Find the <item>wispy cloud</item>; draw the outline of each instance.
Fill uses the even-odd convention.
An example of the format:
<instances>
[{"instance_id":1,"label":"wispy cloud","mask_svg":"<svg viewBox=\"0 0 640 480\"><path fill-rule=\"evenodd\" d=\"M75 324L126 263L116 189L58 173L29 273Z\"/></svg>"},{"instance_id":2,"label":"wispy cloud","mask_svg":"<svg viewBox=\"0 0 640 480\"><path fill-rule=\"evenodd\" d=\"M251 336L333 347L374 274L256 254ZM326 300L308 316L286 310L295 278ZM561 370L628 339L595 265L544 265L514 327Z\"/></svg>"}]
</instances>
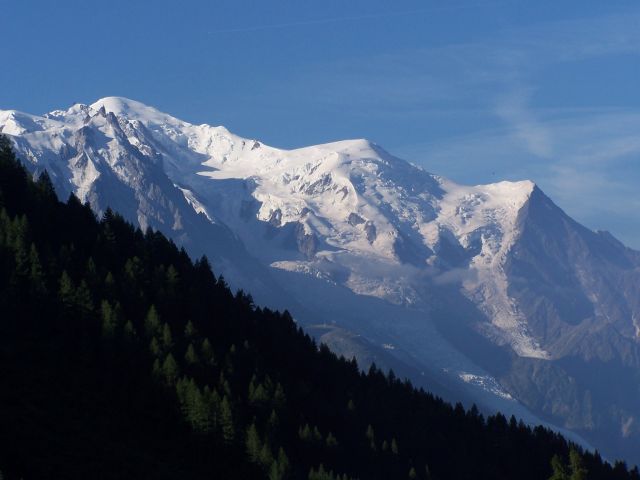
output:
<instances>
[{"instance_id":1,"label":"wispy cloud","mask_svg":"<svg viewBox=\"0 0 640 480\"><path fill-rule=\"evenodd\" d=\"M537 119L535 114L531 109L529 105L529 101L531 94L529 89L517 89L500 98L496 110L497 115L506 122L516 139L522 141L528 150L535 155L544 158L551 158L553 151L553 140L551 130L542 122Z\"/></svg>"},{"instance_id":2,"label":"wispy cloud","mask_svg":"<svg viewBox=\"0 0 640 480\"><path fill-rule=\"evenodd\" d=\"M345 23L388 18L425 14L431 14L443 12L474 8L479 8L501 4L497 2L480 2L475 4L453 4L427 8L397 11L390 11L347 16L315 19L278 23L270 23L212 30L206 33L213 35L217 34L255 32L269 30L276 30L300 27L306 27L339 23Z\"/></svg>"}]
</instances>

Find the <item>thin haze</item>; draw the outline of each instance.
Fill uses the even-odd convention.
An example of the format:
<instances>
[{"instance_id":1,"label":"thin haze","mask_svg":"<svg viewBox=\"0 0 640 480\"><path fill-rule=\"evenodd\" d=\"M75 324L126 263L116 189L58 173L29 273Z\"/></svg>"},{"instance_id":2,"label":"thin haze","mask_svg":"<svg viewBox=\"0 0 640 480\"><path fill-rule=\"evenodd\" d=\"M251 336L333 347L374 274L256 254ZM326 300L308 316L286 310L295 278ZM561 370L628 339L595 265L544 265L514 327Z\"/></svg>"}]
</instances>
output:
<instances>
[{"instance_id":1,"label":"thin haze","mask_svg":"<svg viewBox=\"0 0 640 480\"><path fill-rule=\"evenodd\" d=\"M634 1L591 2L509 1L492 3L361 0L324 2L182 1L158 0L151 9L149 2L116 0L105 2L28 0L21 2L0 0L5 22L4 74L0 78L0 107L39 113L115 94L143 101L194 123L223 124L236 133L285 148L356 137L368 137L393 153L461 183L482 183L508 179L531 178L565 210L588 227L608 230L631 246L640 249L640 225L636 220L640 204L640 96L636 87L640 76L640 5Z\"/></svg>"},{"instance_id":2,"label":"thin haze","mask_svg":"<svg viewBox=\"0 0 640 480\"><path fill-rule=\"evenodd\" d=\"M480 4L476 5L451 5L447 7L441 7L425 8L406 11L394 11L382 13L377 13L331 18L273 24L269 24L220 29L208 32L211 34L234 33L253 32L263 30L267 30L297 27L312 26L343 22L356 22L364 20L389 18L399 16L414 15L458 10L462 8L476 8L489 5L487 4Z\"/></svg>"}]
</instances>

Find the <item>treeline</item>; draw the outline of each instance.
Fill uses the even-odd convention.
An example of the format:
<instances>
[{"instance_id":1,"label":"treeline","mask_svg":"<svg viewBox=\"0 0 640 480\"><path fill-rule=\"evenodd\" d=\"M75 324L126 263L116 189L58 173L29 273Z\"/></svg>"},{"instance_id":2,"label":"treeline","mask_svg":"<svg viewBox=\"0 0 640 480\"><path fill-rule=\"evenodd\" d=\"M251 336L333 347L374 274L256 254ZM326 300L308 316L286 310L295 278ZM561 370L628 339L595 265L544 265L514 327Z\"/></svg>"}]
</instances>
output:
<instances>
[{"instance_id":1,"label":"treeline","mask_svg":"<svg viewBox=\"0 0 640 480\"><path fill-rule=\"evenodd\" d=\"M637 469L629 471L624 463L608 464L597 454L587 453L546 428L529 426L499 414L485 418L476 410L451 405L374 367L362 374L355 361L337 357L324 346L319 346L295 324L290 315L259 307L242 291L232 294L223 278L214 276L205 257L193 262L186 253L156 231L141 232L110 210L99 220L73 196L65 203L59 202L46 173L34 182L13 155L8 141L3 138L0 143L0 463L5 478L172 478L195 479L205 478L332 479L640 479Z\"/></svg>"}]
</instances>

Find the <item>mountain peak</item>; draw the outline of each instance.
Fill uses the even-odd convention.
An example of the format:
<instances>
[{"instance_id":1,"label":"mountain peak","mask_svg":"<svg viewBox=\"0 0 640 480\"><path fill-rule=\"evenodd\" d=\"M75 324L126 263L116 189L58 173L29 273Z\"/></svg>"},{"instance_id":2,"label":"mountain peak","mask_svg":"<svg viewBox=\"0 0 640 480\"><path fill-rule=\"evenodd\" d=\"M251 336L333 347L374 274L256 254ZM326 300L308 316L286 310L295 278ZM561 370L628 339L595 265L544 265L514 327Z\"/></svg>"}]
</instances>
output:
<instances>
[{"instance_id":1,"label":"mountain peak","mask_svg":"<svg viewBox=\"0 0 640 480\"><path fill-rule=\"evenodd\" d=\"M139 120L145 123L149 122L158 123L184 123L175 118L141 102L123 97L112 96L102 98L90 105L90 108L96 112L103 108L107 112L113 113L118 116L122 116L132 120Z\"/></svg>"}]
</instances>

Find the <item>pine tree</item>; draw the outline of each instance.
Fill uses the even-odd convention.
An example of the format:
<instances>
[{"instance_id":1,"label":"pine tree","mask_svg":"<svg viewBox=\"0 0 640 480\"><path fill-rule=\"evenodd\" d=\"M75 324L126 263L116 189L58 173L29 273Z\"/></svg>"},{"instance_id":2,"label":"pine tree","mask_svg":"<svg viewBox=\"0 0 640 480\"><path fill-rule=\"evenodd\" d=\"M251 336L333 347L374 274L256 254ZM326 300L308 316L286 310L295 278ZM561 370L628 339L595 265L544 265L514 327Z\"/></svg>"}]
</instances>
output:
<instances>
[{"instance_id":1,"label":"pine tree","mask_svg":"<svg viewBox=\"0 0 640 480\"><path fill-rule=\"evenodd\" d=\"M553 472L551 477L549 477L549 480L570 480L569 474L565 466L559 456L557 454L552 457L551 463L552 471Z\"/></svg>"},{"instance_id":2,"label":"pine tree","mask_svg":"<svg viewBox=\"0 0 640 480\"><path fill-rule=\"evenodd\" d=\"M310 427L309 424L305 424L304 427L300 427L298 432L300 439L304 441L308 441L311 440L312 436L312 432Z\"/></svg>"},{"instance_id":3,"label":"pine tree","mask_svg":"<svg viewBox=\"0 0 640 480\"><path fill-rule=\"evenodd\" d=\"M65 309L65 310L69 311L73 309L75 305L75 289L73 285L72 281L66 271L63 271L60 278L59 283L59 297L61 302Z\"/></svg>"},{"instance_id":4,"label":"pine tree","mask_svg":"<svg viewBox=\"0 0 640 480\"><path fill-rule=\"evenodd\" d=\"M49 173L45 169L39 176L36 182L36 186L38 190L42 197L50 202L53 202L57 201L57 196L52 182Z\"/></svg>"},{"instance_id":5,"label":"pine tree","mask_svg":"<svg viewBox=\"0 0 640 480\"><path fill-rule=\"evenodd\" d=\"M156 337L153 337L150 342L149 349L151 353L154 357L159 357L162 351L161 350L160 345Z\"/></svg>"},{"instance_id":6,"label":"pine tree","mask_svg":"<svg viewBox=\"0 0 640 480\"><path fill-rule=\"evenodd\" d=\"M261 449L259 455L259 461L263 468L268 469L271 465L274 460L268 441L264 441Z\"/></svg>"},{"instance_id":7,"label":"pine tree","mask_svg":"<svg viewBox=\"0 0 640 480\"><path fill-rule=\"evenodd\" d=\"M93 257L89 257L86 263L85 270L85 278L88 284L92 291L96 289L99 283L99 278L96 265Z\"/></svg>"},{"instance_id":8,"label":"pine tree","mask_svg":"<svg viewBox=\"0 0 640 480\"><path fill-rule=\"evenodd\" d=\"M167 323L163 323L162 334L162 346L167 350L171 349L173 345L173 338L170 327Z\"/></svg>"},{"instance_id":9,"label":"pine tree","mask_svg":"<svg viewBox=\"0 0 640 480\"><path fill-rule=\"evenodd\" d=\"M168 353L166 356L162 366L162 370L163 374L165 380L168 385L173 385L178 377L178 366L172 354Z\"/></svg>"},{"instance_id":10,"label":"pine tree","mask_svg":"<svg viewBox=\"0 0 640 480\"><path fill-rule=\"evenodd\" d=\"M94 309L92 295L84 278L80 283L75 293L75 302L81 315L86 318Z\"/></svg>"},{"instance_id":11,"label":"pine tree","mask_svg":"<svg viewBox=\"0 0 640 480\"><path fill-rule=\"evenodd\" d=\"M100 308L102 324L102 333L105 338L113 338L116 333L117 323L113 309L110 304L107 300L102 300Z\"/></svg>"},{"instance_id":12,"label":"pine tree","mask_svg":"<svg viewBox=\"0 0 640 480\"><path fill-rule=\"evenodd\" d=\"M285 394L284 389L279 382L276 385L275 390L273 396L273 403L276 409L284 409L286 405L286 398Z\"/></svg>"},{"instance_id":13,"label":"pine tree","mask_svg":"<svg viewBox=\"0 0 640 480\"><path fill-rule=\"evenodd\" d=\"M259 406L264 404L268 402L268 394L266 389L262 383L258 383L256 387L250 390L250 394L248 399L250 404L254 406Z\"/></svg>"},{"instance_id":14,"label":"pine tree","mask_svg":"<svg viewBox=\"0 0 640 480\"><path fill-rule=\"evenodd\" d=\"M417 478L417 473L414 467L411 467L408 474L408 478L411 480L413 480Z\"/></svg>"},{"instance_id":15,"label":"pine tree","mask_svg":"<svg viewBox=\"0 0 640 480\"><path fill-rule=\"evenodd\" d=\"M201 433L206 433L210 431L212 427L211 409L208 400L198 387L193 379L191 379L188 384L187 403L188 420L191 424L194 430Z\"/></svg>"},{"instance_id":16,"label":"pine tree","mask_svg":"<svg viewBox=\"0 0 640 480\"><path fill-rule=\"evenodd\" d=\"M169 298L173 298L176 296L179 279L178 273L176 269L172 264L167 268L166 277L167 293Z\"/></svg>"},{"instance_id":17,"label":"pine tree","mask_svg":"<svg viewBox=\"0 0 640 480\"><path fill-rule=\"evenodd\" d=\"M124 337L127 341L131 341L135 338L136 332L134 327L131 321L127 320L123 328L123 331Z\"/></svg>"},{"instance_id":18,"label":"pine tree","mask_svg":"<svg viewBox=\"0 0 640 480\"><path fill-rule=\"evenodd\" d=\"M272 461L269 471L268 478L270 480L281 480L285 478L288 472L289 468L289 461L284 451L281 447L278 453L278 457Z\"/></svg>"},{"instance_id":19,"label":"pine tree","mask_svg":"<svg viewBox=\"0 0 640 480\"><path fill-rule=\"evenodd\" d=\"M108 272L104 280L104 290L107 297L111 299L115 298L116 294L116 286L115 279L112 273Z\"/></svg>"},{"instance_id":20,"label":"pine tree","mask_svg":"<svg viewBox=\"0 0 640 480\"><path fill-rule=\"evenodd\" d=\"M277 430L279 426L279 420L275 410L272 410L268 420L267 423L267 431L271 440L274 440Z\"/></svg>"},{"instance_id":21,"label":"pine tree","mask_svg":"<svg viewBox=\"0 0 640 480\"><path fill-rule=\"evenodd\" d=\"M280 473L280 477L281 479L286 477L289 471L290 467L290 463L288 458L283 448L279 447L277 462L278 466L278 469Z\"/></svg>"},{"instance_id":22,"label":"pine tree","mask_svg":"<svg viewBox=\"0 0 640 480\"><path fill-rule=\"evenodd\" d=\"M377 450L376 446L375 437L374 431L372 425L368 425L366 433L366 437L369 441L370 448L375 451Z\"/></svg>"},{"instance_id":23,"label":"pine tree","mask_svg":"<svg viewBox=\"0 0 640 480\"><path fill-rule=\"evenodd\" d=\"M28 225L26 217L24 216L14 221L14 239L13 243L14 257L14 273L17 278L22 279L27 279L29 274L30 268L29 256L27 248L27 235Z\"/></svg>"},{"instance_id":24,"label":"pine tree","mask_svg":"<svg viewBox=\"0 0 640 480\"><path fill-rule=\"evenodd\" d=\"M235 429L232 411L230 403L226 394L221 401L220 408L220 419L221 431L223 440L226 444L230 444L234 442L235 438Z\"/></svg>"},{"instance_id":25,"label":"pine tree","mask_svg":"<svg viewBox=\"0 0 640 480\"><path fill-rule=\"evenodd\" d=\"M193 344L190 343L187 348L185 355L185 360L188 365L192 365L198 363L199 359L196 352L194 346L193 348Z\"/></svg>"},{"instance_id":26,"label":"pine tree","mask_svg":"<svg viewBox=\"0 0 640 480\"><path fill-rule=\"evenodd\" d=\"M391 445L391 451L394 455L398 455L398 444L395 438L392 438Z\"/></svg>"},{"instance_id":27,"label":"pine tree","mask_svg":"<svg viewBox=\"0 0 640 480\"><path fill-rule=\"evenodd\" d=\"M213 348L208 338L205 338L202 343L201 347L201 351L202 357L205 362L209 364L213 364L214 360L214 353Z\"/></svg>"},{"instance_id":28,"label":"pine tree","mask_svg":"<svg viewBox=\"0 0 640 480\"><path fill-rule=\"evenodd\" d=\"M43 270L35 244L32 243L30 248L29 259L30 268L29 277L31 296L34 298L39 298L45 295L46 289Z\"/></svg>"},{"instance_id":29,"label":"pine tree","mask_svg":"<svg viewBox=\"0 0 640 480\"><path fill-rule=\"evenodd\" d=\"M254 463L258 463L260 457L261 443L257 430L255 423L252 423L247 430L245 444L248 456L250 461Z\"/></svg>"},{"instance_id":30,"label":"pine tree","mask_svg":"<svg viewBox=\"0 0 640 480\"><path fill-rule=\"evenodd\" d=\"M155 305L151 305L145 318L144 322L146 335L150 337L160 333L160 322L158 313L156 309Z\"/></svg>"},{"instance_id":31,"label":"pine tree","mask_svg":"<svg viewBox=\"0 0 640 480\"><path fill-rule=\"evenodd\" d=\"M273 460L270 467L268 477L269 480L281 480L283 477L277 460Z\"/></svg>"},{"instance_id":32,"label":"pine tree","mask_svg":"<svg viewBox=\"0 0 640 480\"><path fill-rule=\"evenodd\" d=\"M184 333L187 340L194 340L197 334L197 331L194 325L190 319L186 324Z\"/></svg>"},{"instance_id":33,"label":"pine tree","mask_svg":"<svg viewBox=\"0 0 640 480\"><path fill-rule=\"evenodd\" d=\"M584 464L584 460L580 454L575 448L571 448L569 456L569 461L571 472L570 480L586 480L587 478L588 472Z\"/></svg>"}]
</instances>

